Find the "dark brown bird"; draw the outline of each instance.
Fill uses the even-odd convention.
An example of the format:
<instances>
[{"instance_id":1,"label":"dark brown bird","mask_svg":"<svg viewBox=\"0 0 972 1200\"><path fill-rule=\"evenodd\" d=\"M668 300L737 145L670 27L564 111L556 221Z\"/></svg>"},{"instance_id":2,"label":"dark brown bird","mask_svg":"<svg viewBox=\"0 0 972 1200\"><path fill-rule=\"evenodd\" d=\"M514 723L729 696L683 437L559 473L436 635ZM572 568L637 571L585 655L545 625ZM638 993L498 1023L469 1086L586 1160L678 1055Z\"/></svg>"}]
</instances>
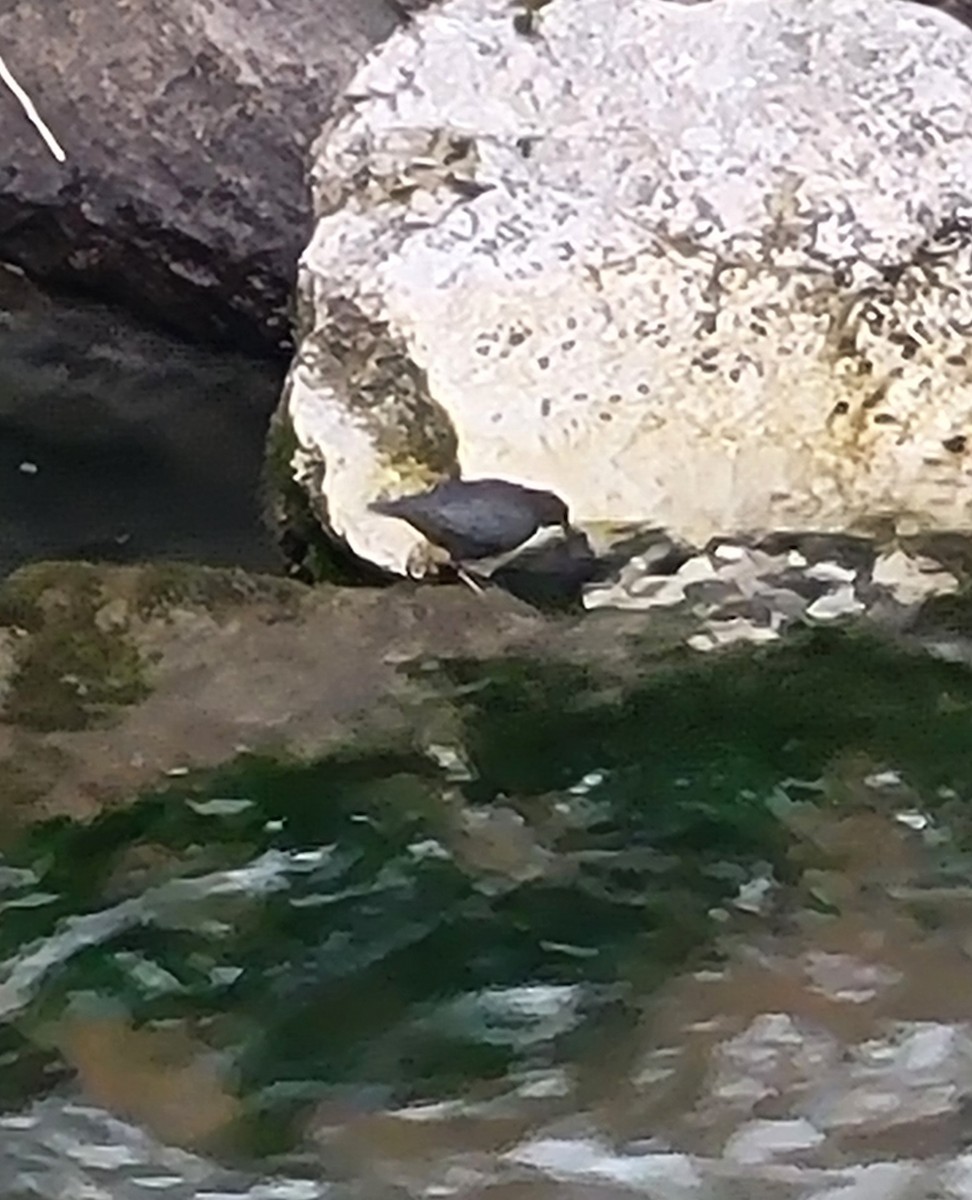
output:
<instances>
[{"instance_id":1,"label":"dark brown bird","mask_svg":"<svg viewBox=\"0 0 972 1200\"><path fill-rule=\"evenodd\" d=\"M426 492L373 503L370 507L374 511L406 521L430 542L446 551L455 564L494 557L512 552L528 541L542 528L558 526L570 534L569 509L560 497L550 491L527 487L501 479L447 480Z\"/></svg>"}]
</instances>

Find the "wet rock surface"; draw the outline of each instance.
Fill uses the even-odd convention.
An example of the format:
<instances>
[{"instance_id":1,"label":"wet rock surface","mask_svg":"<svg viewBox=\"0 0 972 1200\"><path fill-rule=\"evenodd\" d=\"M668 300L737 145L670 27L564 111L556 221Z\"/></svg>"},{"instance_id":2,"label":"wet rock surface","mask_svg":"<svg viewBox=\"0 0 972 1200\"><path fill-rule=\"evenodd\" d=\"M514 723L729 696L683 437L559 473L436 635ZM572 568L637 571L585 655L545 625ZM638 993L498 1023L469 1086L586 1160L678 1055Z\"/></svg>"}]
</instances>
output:
<instances>
[{"instance_id":1,"label":"wet rock surface","mask_svg":"<svg viewBox=\"0 0 972 1200\"><path fill-rule=\"evenodd\" d=\"M497 590L481 597L464 588L436 588L427 596L393 595L382 589L307 588L287 580L177 565L117 568L65 563L29 567L6 581L0 605L5 671L0 684L9 723L0 725L0 742L10 780L23 779L25 802L54 811L96 811L107 797L131 794L167 770L217 764L245 747L257 751L281 747L310 754L369 727L396 728L412 719L401 710L396 692L408 684L400 665L412 659L434 663L440 655L486 655L547 646L553 654L613 662L624 657L626 640L645 622L622 617L584 630L576 618L560 626Z\"/></svg>"},{"instance_id":2,"label":"wet rock surface","mask_svg":"<svg viewBox=\"0 0 972 1200\"><path fill-rule=\"evenodd\" d=\"M583 589L584 607L652 611L677 611L696 626L686 641L695 650L706 651L738 641L768 642L801 625L827 626L863 616L896 631L914 628L928 599L956 595L968 577L967 539L914 539L888 543L871 538L813 533L781 533L748 541L721 539L696 552L659 532L642 539L648 545L627 555L619 569Z\"/></svg>"},{"instance_id":3,"label":"wet rock surface","mask_svg":"<svg viewBox=\"0 0 972 1200\"><path fill-rule=\"evenodd\" d=\"M224 4L216 0L128 0L124 3L38 4L16 0L0 12L0 45L5 60L65 149L67 162L57 163L6 87L0 89L0 136L6 149L0 181L0 256L55 284L79 285L198 338L227 339L277 352L288 337L287 300L310 217L304 160L337 94L363 56L397 26L403 11L385 0L280 0Z\"/></svg>"}]
</instances>

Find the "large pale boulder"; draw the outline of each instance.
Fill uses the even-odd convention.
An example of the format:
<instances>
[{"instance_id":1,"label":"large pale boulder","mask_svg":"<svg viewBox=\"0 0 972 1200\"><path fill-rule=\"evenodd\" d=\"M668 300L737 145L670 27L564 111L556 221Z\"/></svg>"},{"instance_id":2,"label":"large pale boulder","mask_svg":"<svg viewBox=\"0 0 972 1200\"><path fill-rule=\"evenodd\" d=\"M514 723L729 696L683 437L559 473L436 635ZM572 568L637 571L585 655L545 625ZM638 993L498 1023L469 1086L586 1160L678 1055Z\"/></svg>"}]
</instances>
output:
<instances>
[{"instance_id":1,"label":"large pale boulder","mask_svg":"<svg viewBox=\"0 0 972 1200\"><path fill-rule=\"evenodd\" d=\"M972 31L940 11L907 2L740 0L686 6L661 0L554 0L534 15L532 35L505 0L449 0L396 33L359 71L318 147L314 177L317 226L301 262L298 311L299 345L281 408L297 437L293 468L325 526L356 553L394 572L415 568L418 534L367 509L376 495L414 490L458 467L467 476L499 475L556 489L582 525L645 520L694 541L718 533L780 528L852 529L889 517L905 530L969 527L972 514L972 351Z\"/></svg>"},{"instance_id":2,"label":"large pale boulder","mask_svg":"<svg viewBox=\"0 0 972 1200\"><path fill-rule=\"evenodd\" d=\"M0 256L45 279L85 287L192 333L276 347L287 335L287 299L293 285L294 263L312 227L305 177L307 149L360 60L404 19L403 6L390 0L42 0L8 0L0 6L0 54L68 155L64 164L56 161L7 88L0 85Z\"/></svg>"}]
</instances>

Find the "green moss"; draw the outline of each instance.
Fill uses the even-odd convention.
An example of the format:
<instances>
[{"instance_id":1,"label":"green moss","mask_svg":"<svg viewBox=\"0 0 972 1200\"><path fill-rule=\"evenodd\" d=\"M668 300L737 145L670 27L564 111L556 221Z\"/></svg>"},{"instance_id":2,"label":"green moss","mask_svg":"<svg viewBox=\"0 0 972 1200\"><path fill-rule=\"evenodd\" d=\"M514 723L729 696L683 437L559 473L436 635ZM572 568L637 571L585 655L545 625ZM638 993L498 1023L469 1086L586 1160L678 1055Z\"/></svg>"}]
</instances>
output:
<instances>
[{"instance_id":1,"label":"green moss","mask_svg":"<svg viewBox=\"0 0 972 1200\"><path fill-rule=\"evenodd\" d=\"M19 571L0 587L0 623L15 625L30 634L21 642L4 709L4 717L18 726L44 731L81 729L103 720L116 707L137 702L148 693L142 657L123 628L98 624L96 615L105 601L98 568L83 564L43 564Z\"/></svg>"},{"instance_id":2,"label":"green moss","mask_svg":"<svg viewBox=\"0 0 972 1200\"><path fill-rule=\"evenodd\" d=\"M57 586L71 587L76 583L84 587L92 570L86 564L63 564L41 563L21 569L0 584L0 625L34 632L44 624L42 597L50 588Z\"/></svg>"},{"instance_id":3,"label":"green moss","mask_svg":"<svg viewBox=\"0 0 972 1200\"><path fill-rule=\"evenodd\" d=\"M275 616L296 617L304 590L293 581L271 576L253 575L241 570L211 568L179 563L158 563L141 566L136 575L133 599L135 609L141 617L162 615L176 607L199 609L217 617L240 605L264 602L273 607Z\"/></svg>"},{"instance_id":4,"label":"green moss","mask_svg":"<svg viewBox=\"0 0 972 1200\"><path fill-rule=\"evenodd\" d=\"M272 417L267 436L262 485L264 519L278 543L294 577L306 583L328 582L348 586L387 582L382 575L344 550L325 533L306 492L293 477L292 461L299 444L288 416L281 408Z\"/></svg>"},{"instance_id":5,"label":"green moss","mask_svg":"<svg viewBox=\"0 0 972 1200\"><path fill-rule=\"evenodd\" d=\"M263 484L265 489L269 494L268 500L272 501L278 494L287 490L288 486L294 483L292 473L292 458L298 447L298 442L291 422L286 414L279 409L274 414L269 425L265 447Z\"/></svg>"},{"instance_id":6,"label":"green moss","mask_svg":"<svg viewBox=\"0 0 972 1200\"><path fill-rule=\"evenodd\" d=\"M25 830L45 815L46 803L57 781L63 778L70 765L70 760L63 750L23 733L15 742L10 754L3 758L0 773L0 851L5 853L17 838L22 837Z\"/></svg>"}]
</instances>

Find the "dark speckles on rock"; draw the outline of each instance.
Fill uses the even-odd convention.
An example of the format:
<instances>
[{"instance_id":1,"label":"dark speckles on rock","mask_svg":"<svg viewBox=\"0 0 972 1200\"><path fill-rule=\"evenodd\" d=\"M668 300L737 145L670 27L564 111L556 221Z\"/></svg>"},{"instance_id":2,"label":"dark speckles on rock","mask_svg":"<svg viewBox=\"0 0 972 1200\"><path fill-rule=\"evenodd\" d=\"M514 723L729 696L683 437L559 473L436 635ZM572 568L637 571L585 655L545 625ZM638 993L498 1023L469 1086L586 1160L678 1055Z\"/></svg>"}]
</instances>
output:
<instances>
[{"instance_id":1,"label":"dark speckles on rock","mask_svg":"<svg viewBox=\"0 0 972 1200\"><path fill-rule=\"evenodd\" d=\"M716 372L718 368L717 360L718 356L718 351L714 348L707 348L695 356L692 361L692 366L706 373L710 374Z\"/></svg>"},{"instance_id":2,"label":"dark speckles on rock","mask_svg":"<svg viewBox=\"0 0 972 1200\"><path fill-rule=\"evenodd\" d=\"M447 183L453 192L466 199L473 200L493 189L493 185L481 183L475 180L453 177L448 178Z\"/></svg>"},{"instance_id":3,"label":"dark speckles on rock","mask_svg":"<svg viewBox=\"0 0 972 1200\"><path fill-rule=\"evenodd\" d=\"M832 416L839 416L848 415L850 406L846 399L836 402L832 410Z\"/></svg>"},{"instance_id":4,"label":"dark speckles on rock","mask_svg":"<svg viewBox=\"0 0 972 1200\"><path fill-rule=\"evenodd\" d=\"M537 359L537 366L542 370L548 369L550 365L550 360L549 356L543 355Z\"/></svg>"},{"instance_id":5,"label":"dark speckles on rock","mask_svg":"<svg viewBox=\"0 0 972 1200\"><path fill-rule=\"evenodd\" d=\"M874 424L882 424L884 425L897 424L898 420L893 414L887 413L877 413L873 418Z\"/></svg>"},{"instance_id":6,"label":"dark speckles on rock","mask_svg":"<svg viewBox=\"0 0 972 1200\"><path fill-rule=\"evenodd\" d=\"M967 449L967 439L966 435L958 434L943 440L942 444L945 450L953 454L961 454Z\"/></svg>"},{"instance_id":7,"label":"dark speckles on rock","mask_svg":"<svg viewBox=\"0 0 972 1200\"><path fill-rule=\"evenodd\" d=\"M570 339L561 344L561 349L565 352L572 350L576 345L576 340Z\"/></svg>"},{"instance_id":8,"label":"dark speckles on rock","mask_svg":"<svg viewBox=\"0 0 972 1200\"><path fill-rule=\"evenodd\" d=\"M552 400L548 397L542 398L540 409L542 417L547 417L550 415L552 404Z\"/></svg>"},{"instance_id":9,"label":"dark speckles on rock","mask_svg":"<svg viewBox=\"0 0 972 1200\"><path fill-rule=\"evenodd\" d=\"M472 138L465 136L455 136L449 139L448 147L442 161L447 165L451 165L467 157L474 148L474 142Z\"/></svg>"},{"instance_id":10,"label":"dark speckles on rock","mask_svg":"<svg viewBox=\"0 0 972 1200\"><path fill-rule=\"evenodd\" d=\"M522 345L527 340L528 334L522 330L514 330L510 332L508 339L509 345L514 347Z\"/></svg>"},{"instance_id":11,"label":"dark speckles on rock","mask_svg":"<svg viewBox=\"0 0 972 1200\"><path fill-rule=\"evenodd\" d=\"M651 390L648 384L642 382L637 385L636 389L639 395L645 396L649 394Z\"/></svg>"}]
</instances>

